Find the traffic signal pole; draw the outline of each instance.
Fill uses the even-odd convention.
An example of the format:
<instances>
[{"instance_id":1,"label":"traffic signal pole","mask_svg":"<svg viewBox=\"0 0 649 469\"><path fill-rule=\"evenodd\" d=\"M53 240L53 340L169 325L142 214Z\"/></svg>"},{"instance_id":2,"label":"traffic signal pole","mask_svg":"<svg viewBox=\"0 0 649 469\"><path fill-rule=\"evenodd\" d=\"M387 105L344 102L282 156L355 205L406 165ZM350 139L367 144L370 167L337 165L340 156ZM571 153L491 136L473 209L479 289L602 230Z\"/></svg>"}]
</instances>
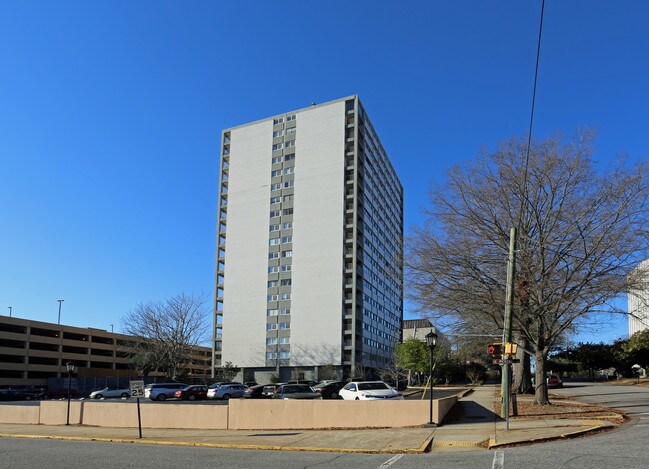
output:
<instances>
[{"instance_id":1,"label":"traffic signal pole","mask_svg":"<svg viewBox=\"0 0 649 469\"><path fill-rule=\"evenodd\" d=\"M512 309L514 284L515 268L516 232L516 228L511 228L510 233L510 238L509 255L507 269L506 300L503 333L503 344L511 343L512 337ZM506 418L506 429L509 430L509 407L511 387L511 369L508 363L502 364L501 399L501 418ZM506 349L502 357L506 360L512 358Z\"/></svg>"}]
</instances>

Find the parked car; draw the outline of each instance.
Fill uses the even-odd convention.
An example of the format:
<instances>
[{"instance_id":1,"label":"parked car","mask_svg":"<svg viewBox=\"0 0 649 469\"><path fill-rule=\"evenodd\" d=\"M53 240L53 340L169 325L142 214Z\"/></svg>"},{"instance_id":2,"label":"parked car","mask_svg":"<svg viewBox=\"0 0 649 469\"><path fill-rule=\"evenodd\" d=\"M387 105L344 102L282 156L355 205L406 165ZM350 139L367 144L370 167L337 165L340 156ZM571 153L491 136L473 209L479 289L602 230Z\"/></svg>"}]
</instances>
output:
<instances>
[{"instance_id":1,"label":"parked car","mask_svg":"<svg viewBox=\"0 0 649 469\"><path fill-rule=\"evenodd\" d=\"M256 386L259 384L255 381L247 381L249 382L244 382L245 385L250 388L251 387Z\"/></svg>"},{"instance_id":2,"label":"parked car","mask_svg":"<svg viewBox=\"0 0 649 469\"><path fill-rule=\"evenodd\" d=\"M188 387L189 385L185 383L156 383L152 384L145 385L145 398L148 398L152 400L163 401L167 399L174 396L175 392L181 389Z\"/></svg>"},{"instance_id":3,"label":"parked car","mask_svg":"<svg viewBox=\"0 0 649 469\"><path fill-rule=\"evenodd\" d=\"M207 397L210 399L222 399L227 400L231 398L236 398L243 397L244 393L247 388L246 386L240 383L235 384L228 384L222 385L217 388L212 388L207 391Z\"/></svg>"},{"instance_id":4,"label":"parked car","mask_svg":"<svg viewBox=\"0 0 649 469\"><path fill-rule=\"evenodd\" d=\"M291 380L286 383L287 384L304 384L309 386L312 387L319 383L315 382L317 381L309 380Z\"/></svg>"},{"instance_id":5,"label":"parked car","mask_svg":"<svg viewBox=\"0 0 649 469\"><path fill-rule=\"evenodd\" d=\"M47 390L43 391L36 396L36 399L46 400L47 399L67 399L68 395L68 390L67 389L63 390ZM73 399L79 398L81 393L76 389L70 389L70 397Z\"/></svg>"},{"instance_id":6,"label":"parked car","mask_svg":"<svg viewBox=\"0 0 649 469\"><path fill-rule=\"evenodd\" d=\"M0 401L12 401L27 400L31 400L36 398L35 394L19 390L9 389L0 389Z\"/></svg>"},{"instance_id":7,"label":"parked car","mask_svg":"<svg viewBox=\"0 0 649 469\"><path fill-rule=\"evenodd\" d=\"M557 375L552 374L547 376L547 384L548 388L558 388L563 387L563 382L559 376Z\"/></svg>"},{"instance_id":8,"label":"parked car","mask_svg":"<svg viewBox=\"0 0 649 469\"><path fill-rule=\"evenodd\" d=\"M313 391L320 393L323 399L337 399L340 391L345 385L345 382L339 381L335 381L333 382L324 382L313 386Z\"/></svg>"},{"instance_id":9,"label":"parked car","mask_svg":"<svg viewBox=\"0 0 649 469\"><path fill-rule=\"evenodd\" d=\"M207 398L208 387L203 385L192 385L176 391L173 396L176 399L190 400L205 399Z\"/></svg>"},{"instance_id":10,"label":"parked car","mask_svg":"<svg viewBox=\"0 0 649 469\"><path fill-rule=\"evenodd\" d=\"M361 382L350 382L341 389L339 394L342 399L349 400L402 400L403 396L384 382L380 381L365 381Z\"/></svg>"},{"instance_id":11,"label":"parked car","mask_svg":"<svg viewBox=\"0 0 649 469\"><path fill-rule=\"evenodd\" d=\"M278 387L272 397L275 399L323 399L320 393L314 391L310 386L303 384L285 384Z\"/></svg>"},{"instance_id":12,"label":"parked car","mask_svg":"<svg viewBox=\"0 0 649 469\"><path fill-rule=\"evenodd\" d=\"M220 387L224 385L242 385L242 383L238 382L224 381L222 382L217 382L212 384L207 387L210 389L215 389Z\"/></svg>"},{"instance_id":13,"label":"parked car","mask_svg":"<svg viewBox=\"0 0 649 469\"><path fill-rule=\"evenodd\" d=\"M264 388L268 387L273 385L256 385L247 388L244 392L243 397L245 398L260 399L264 399L272 397L264 393ZM273 387L273 393L274 391L274 385Z\"/></svg>"},{"instance_id":14,"label":"parked car","mask_svg":"<svg viewBox=\"0 0 649 469\"><path fill-rule=\"evenodd\" d=\"M262 393L266 396L270 398L272 398L275 393L279 388L282 384L283 385L288 383L277 383L273 384L269 384L264 386Z\"/></svg>"},{"instance_id":15,"label":"parked car","mask_svg":"<svg viewBox=\"0 0 649 469\"><path fill-rule=\"evenodd\" d=\"M89 398L93 399L112 398L126 398L130 397L130 390L126 388L118 387L107 387L90 393Z\"/></svg>"}]
</instances>

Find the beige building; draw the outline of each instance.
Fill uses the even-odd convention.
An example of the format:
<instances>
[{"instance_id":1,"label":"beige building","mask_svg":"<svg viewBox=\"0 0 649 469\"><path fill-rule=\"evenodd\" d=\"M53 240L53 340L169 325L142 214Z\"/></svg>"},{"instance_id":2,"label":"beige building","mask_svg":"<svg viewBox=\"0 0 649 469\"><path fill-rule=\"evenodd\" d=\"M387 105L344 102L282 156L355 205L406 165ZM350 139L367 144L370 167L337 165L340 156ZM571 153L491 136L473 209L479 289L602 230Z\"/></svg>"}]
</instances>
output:
<instances>
[{"instance_id":1,"label":"beige building","mask_svg":"<svg viewBox=\"0 0 649 469\"><path fill-rule=\"evenodd\" d=\"M137 373L129 368L129 358L133 352L136 341L134 337L113 333L100 329L75 327L22 319L0 315L0 387L21 385L34 386L47 386L49 378L63 378L67 376L66 365L69 361L75 364L77 377L134 377ZM206 347L196 347L192 359L192 368L190 375L209 375L211 366L211 349Z\"/></svg>"},{"instance_id":2,"label":"beige building","mask_svg":"<svg viewBox=\"0 0 649 469\"><path fill-rule=\"evenodd\" d=\"M268 380L273 373L283 380L292 377L318 379L318 367L335 368L340 375L350 376L354 367L381 368L389 361L400 333L403 314L402 257L403 219L403 190L395 171L357 95L285 113L222 131L222 140L217 243L216 296L214 319L214 367L228 362L250 370L249 379Z\"/></svg>"},{"instance_id":3,"label":"beige building","mask_svg":"<svg viewBox=\"0 0 649 469\"><path fill-rule=\"evenodd\" d=\"M431 332L440 335L440 334L433 325L428 319L418 319L414 320L403 320L403 342L411 338L415 338L425 342L426 340L425 336Z\"/></svg>"}]
</instances>

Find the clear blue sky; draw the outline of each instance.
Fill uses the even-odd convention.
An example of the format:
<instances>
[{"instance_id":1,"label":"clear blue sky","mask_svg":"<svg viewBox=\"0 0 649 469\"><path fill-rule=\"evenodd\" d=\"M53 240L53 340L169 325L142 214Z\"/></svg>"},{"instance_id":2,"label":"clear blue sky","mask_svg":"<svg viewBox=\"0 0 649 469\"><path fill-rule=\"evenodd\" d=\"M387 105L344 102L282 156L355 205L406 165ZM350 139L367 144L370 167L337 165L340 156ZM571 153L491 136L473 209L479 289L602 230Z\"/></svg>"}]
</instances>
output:
<instances>
[{"instance_id":1,"label":"clear blue sky","mask_svg":"<svg viewBox=\"0 0 649 469\"><path fill-rule=\"evenodd\" d=\"M56 322L59 298L64 299L62 323L119 330L119 317L140 302L161 299L179 292L212 294L213 284L219 141L221 129L351 94L359 94L405 187L406 227L421 222L430 181L441 181L451 164L474 159L482 146L493 149L499 141L527 132L541 1L293 1L278 2L52 1L1 2L0 11L0 314L7 314L9 305L17 317ZM646 158L649 60L648 2L572 1L547 0L534 134L541 138L555 131L574 132L577 127L594 126L600 130L596 158L603 162L620 153ZM610 340L626 333L625 319L593 331L593 340Z\"/></svg>"}]
</instances>

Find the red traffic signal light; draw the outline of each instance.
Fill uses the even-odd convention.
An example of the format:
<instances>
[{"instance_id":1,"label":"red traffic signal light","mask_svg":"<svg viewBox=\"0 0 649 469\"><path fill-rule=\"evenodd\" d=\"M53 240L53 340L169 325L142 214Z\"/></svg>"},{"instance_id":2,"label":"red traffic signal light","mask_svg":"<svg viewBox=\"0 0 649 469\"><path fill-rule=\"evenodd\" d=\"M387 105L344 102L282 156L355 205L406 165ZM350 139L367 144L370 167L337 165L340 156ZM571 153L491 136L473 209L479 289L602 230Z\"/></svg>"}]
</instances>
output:
<instances>
[{"instance_id":1,"label":"red traffic signal light","mask_svg":"<svg viewBox=\"0 0 649 469\"><path fill-rule=\"evenodd\" d=\"M498 343L499 344L492 344L487 347L487 352L489 355L496 356L502 356L503 352L503 349L502 344Z\"/></svg>"}]
</instances>

